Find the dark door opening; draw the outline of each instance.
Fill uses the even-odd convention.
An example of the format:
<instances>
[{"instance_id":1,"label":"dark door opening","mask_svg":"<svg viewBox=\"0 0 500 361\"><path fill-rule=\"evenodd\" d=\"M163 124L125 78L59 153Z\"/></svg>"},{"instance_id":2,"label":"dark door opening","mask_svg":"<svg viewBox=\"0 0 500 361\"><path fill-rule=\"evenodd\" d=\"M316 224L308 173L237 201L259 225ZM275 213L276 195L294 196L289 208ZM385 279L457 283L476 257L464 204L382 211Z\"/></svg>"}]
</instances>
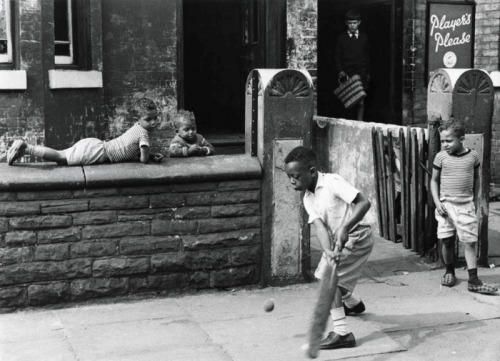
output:
<instances>
[{"instance_id":1,"label":"dark door opening","mask_svg":"<svg viewBox=\"0 0 500 361\"><path fill-rule=\"evenodd\" d=\"M347 110L333 94L334 89L338 86L338 72L335 66L335 46L338 35L343 31L347 31L344 20L345 13L351 8L356 8L361 14L362 20L360 31L369 35L371 80L366 101L364 121L369 121L392 124L402 124L402 75L401 40L399 34L403 33L400 23L402 0L366 0L350 1L340 0L336 1L324 0L318 0L318 115L350 119L356 119L355 109Z\"/></svg>"},{"instance_id":2,"label":"dark door opening","mask_svg":"<svg viewBox=\"0 0 500 361\"><path fill-rule=\"evenodd\" d=\"M183 74L184 78L183 95L184 108L195 113L199 133L203 135L216 146L233 146L240 143L244 145L244 100L246 79L250 70L263 65L262 38L261 20L263 8L261 0L183 0Z\"/></svg>"},{"instance_id":3,"label":"dark door opening","mask_svg":"<svg viewBox=\"0 0 500 361\"><path fill-rule=\"evenodd\" d=\"M198 129L201 134L218 132L219 133L228 132L232 133L243 132L244 126L241 117L243 106L239 82L234 80L240 77L240 43L239 3L231 0L183 0L184 7L183 11L184 19L184 89L185 93L184 104L185 108L195 113Z\"/></svg>"}]
</instances>

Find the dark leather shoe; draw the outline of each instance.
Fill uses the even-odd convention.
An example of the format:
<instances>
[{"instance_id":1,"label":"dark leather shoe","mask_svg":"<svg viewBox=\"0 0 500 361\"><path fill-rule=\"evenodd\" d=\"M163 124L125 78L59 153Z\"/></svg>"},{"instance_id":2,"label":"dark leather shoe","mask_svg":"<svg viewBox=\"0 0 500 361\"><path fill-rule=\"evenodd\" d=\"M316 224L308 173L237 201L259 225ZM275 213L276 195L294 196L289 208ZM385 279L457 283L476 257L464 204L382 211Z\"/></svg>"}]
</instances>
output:
<instances>
[{"instance_id":1,"label":"dark leather shoe","mask_svg":"<svg viewBox=\"0 0 500 361\"><path fill-rule=\"evenodd\" d=\"M335 349L342 348L355 347L356 343L355 338L352 332L342 336L331 331L325 339L321 341L320 345L320 349Z\"/></svg>"},{"instance_id":2,"label":"dark leather shoe","mask_svg":"<svg viewBox=\"0 0 500 361\"><path fill-rule=\"evenodd\" d=\"M360 301L355 307L351 308L347 307L344 302L343 304L344 310L345 311L345 315L349 315L350 313L354 313L358 314L364 312L365 310L365 306L363 302L364 301Z\"/></svg>"}]
</instances>

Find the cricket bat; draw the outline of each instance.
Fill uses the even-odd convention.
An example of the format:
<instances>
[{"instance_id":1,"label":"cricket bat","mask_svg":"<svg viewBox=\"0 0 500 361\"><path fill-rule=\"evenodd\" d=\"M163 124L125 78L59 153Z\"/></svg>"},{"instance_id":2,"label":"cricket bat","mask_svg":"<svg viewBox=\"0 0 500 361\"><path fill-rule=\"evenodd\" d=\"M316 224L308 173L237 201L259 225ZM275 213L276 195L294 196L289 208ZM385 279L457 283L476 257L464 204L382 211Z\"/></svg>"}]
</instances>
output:
<instances>
[{"instance_id":1,"label":"cricket bat","mask_svg":"<svg viewBox=\"0 0 500 361\"><path fill-rule=\"evenodd\" d=\"M320 344L330 313L331 306L335 297L335 293L338 285L338 277L337 270L338 261L334 260L332 263L328 262L320 287L319 296L315 306L310 328L309 337L309 346L307 350L307 356L310 358L316 358L319 352Z\"/></svg>"}]
</instances>

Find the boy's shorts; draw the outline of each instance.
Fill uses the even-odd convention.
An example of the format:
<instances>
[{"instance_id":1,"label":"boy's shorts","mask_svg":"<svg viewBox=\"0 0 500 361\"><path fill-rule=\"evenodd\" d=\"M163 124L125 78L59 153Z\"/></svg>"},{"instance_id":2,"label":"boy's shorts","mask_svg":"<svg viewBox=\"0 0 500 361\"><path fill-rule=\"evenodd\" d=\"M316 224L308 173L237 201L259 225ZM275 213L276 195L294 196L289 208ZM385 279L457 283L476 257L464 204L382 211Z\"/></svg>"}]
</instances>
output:
<instances>
[{"instance_id":1,"label":"boy's shorts","mask_svg":"<svg viewBox=\"0 0 500 361\"><path fill-rule=\"evenodd\" d=\"M439 239L442 239L454 236L456 232L460 241L466 243L473 242L477 242L478 236L478 222L475 213L475 207L473 202L461 203L454 203L447 201L443 201L442 204L447 213L446 217L440 216L437 210L435 210L435 216L438 223L437 235Z\"/></svg>"},{"instance_id":2,"label":"boy's shorts","mask_svg":"<svg viewBox=\"0 0 500 361\"><path fill-rule=\"evenodd\" d=\"M62 151L65 153L68 165L85 165L99 163L104 163L106 159L104 146L104 142L102 140L95 138L84 138L76 143L71 147Z\"/></svg>"},{"instance_id":3,"label":"boy's shorts","mask_svg":"<svg viewBox=\"0 0 500 361\"><path fill-rule=\"evenodd\" d=\"M361 277L363 268L372 250L374 244L371 235L372 231L370 226L364 225L358 225L354 230L349 233L349 238L340 255L340 259L337 268L337 273L339 277L339 286L351 292L353 291L360 277ZM318 279L322 279L328 262L324 252L322 257L315 272L315 277Z\"/></svg>"}]
</instances>

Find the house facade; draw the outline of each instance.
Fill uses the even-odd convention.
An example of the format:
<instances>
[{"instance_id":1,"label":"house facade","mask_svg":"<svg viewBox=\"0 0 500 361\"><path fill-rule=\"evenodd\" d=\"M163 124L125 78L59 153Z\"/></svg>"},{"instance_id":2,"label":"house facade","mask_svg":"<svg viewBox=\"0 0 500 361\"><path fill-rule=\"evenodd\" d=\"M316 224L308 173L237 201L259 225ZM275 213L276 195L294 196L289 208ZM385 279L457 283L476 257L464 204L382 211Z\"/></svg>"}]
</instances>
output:
<instances>
[{"instance_id":1,"label":"house facade","mask_svg":"<svg viewBox=\"0 0 500 361\"><path fill-rule=\"evenodd\" d=\"M352 114L341 109L331 93L336 84L336 72L333 65L335 38L344 28L343 16L348 8L355 6L362 14L361 30L370 34L372 86L366 121L400 125L427 125L427 83L431 69L427 69L428 52L429 8L433 3L470 4L473 14L471 66L491 73L499 70L500 4L498 0L457 1L385 0L334 1L326 0L139 0L0 0L0 160L5 161L5 153L14 138L21 137L33 144L42 144L61 149L84 137L112 138L124 132L132 122L127 109L134 99L144 96L152 97L162 110L161 126L154 136L154 148L165 153L174 134L171 117L179 107L194 111L197 118L199 131L210 139L238 142L244 139L244 87L249 71L255 68L288 68L309 70L315 82L317 115L352 118ZM493 183L500 184L500 133L496 110L493 122L491 170Z\"/></svg>"}]
</instances>

